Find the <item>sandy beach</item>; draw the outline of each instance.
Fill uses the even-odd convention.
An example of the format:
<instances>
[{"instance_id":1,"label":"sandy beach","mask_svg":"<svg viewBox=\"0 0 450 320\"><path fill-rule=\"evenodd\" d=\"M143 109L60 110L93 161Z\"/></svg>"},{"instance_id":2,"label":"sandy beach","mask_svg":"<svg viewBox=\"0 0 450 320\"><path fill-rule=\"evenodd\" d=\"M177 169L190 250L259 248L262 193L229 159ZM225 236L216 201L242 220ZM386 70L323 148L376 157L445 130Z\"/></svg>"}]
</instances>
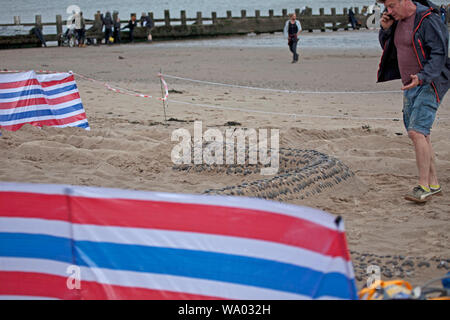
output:
<instances>
[{"instance_id":1,"label":"sandy beach","mask_svg":"<svg viewBox=\"0 0 450 320\"><path fill-rule=\"evenodd\" d=\"M402 196L418 182L413 146L404 129L402 119L402 94L398 92L380 94L339 92L399 91L401 81L377 84L376 77L381 50L311 49L300 50L300 63L292 64L288 48L165 47L140 44L78 48L38 48L1 51L0 69L72 71L123 88L160 97L161 89L157 74L161 69L164 74L213 82L272 89L302 91L319 91L323 93L292 93L220 86L187 81L166 77L170 92L166 118L173 120L165 123L161 101L124 95L107 90L102 84L75 77L91 128L89 132L78 128L38 128L27 126L16 132L3 131L0 140L0 181L70 184L180 193L202 193L208 189L222 188L261 178L255 174L249 176L208 172L182 172L174 170L170 152L176 143L171 141L171 134L176 128L194 129L193 121L202 121L204 130L214 128L225 131L233 121L238 128L280 129L280 147L307 150L315 150L340 160L355 174L353 178L304 199L289 200L290 203L318 208L343 217L359 290L367 281L367 265L382 266L382 280L405 279L415 286L446 273L450 264L450 139L450 101L447 96L441 103L432 133L438 173L444 192L424 205L418 205L404 200Z\"/></svg>"}]
</instances>

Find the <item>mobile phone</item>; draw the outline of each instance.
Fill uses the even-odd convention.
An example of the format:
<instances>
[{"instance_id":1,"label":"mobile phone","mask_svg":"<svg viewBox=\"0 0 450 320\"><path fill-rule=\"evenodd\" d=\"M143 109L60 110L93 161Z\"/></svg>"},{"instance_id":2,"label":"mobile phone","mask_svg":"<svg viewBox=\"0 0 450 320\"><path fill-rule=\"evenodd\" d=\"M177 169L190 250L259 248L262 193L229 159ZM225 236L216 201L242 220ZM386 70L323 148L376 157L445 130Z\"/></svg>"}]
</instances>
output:
<instances>
[{"instance_id":1,"label":"mobile phone","mask_svg":"<svg viewBox=\"0 0 450 320\"><path fill-rule=\"evenodd\" d=\"M394 20L393 16L391 14L387 14L387 16L390 18L388 19ZM387 13L387 8L385 8L385 11L384 9L383 13Z\"/></svg>"}]
</instances>

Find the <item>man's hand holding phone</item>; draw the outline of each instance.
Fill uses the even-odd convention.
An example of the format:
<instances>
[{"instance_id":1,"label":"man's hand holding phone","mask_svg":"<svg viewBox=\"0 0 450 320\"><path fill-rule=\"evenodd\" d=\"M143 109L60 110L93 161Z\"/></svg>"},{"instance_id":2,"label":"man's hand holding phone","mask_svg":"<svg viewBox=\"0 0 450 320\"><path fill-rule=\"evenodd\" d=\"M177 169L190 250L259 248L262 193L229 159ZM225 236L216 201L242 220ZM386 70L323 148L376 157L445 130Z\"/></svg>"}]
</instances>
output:
<instances>
[{"instance_id":1,"label":"man's hand holding phone","mask_svg":"<svg viewBox=\"0 0 450 320\"><path fill-rule=\"evenodd\" d=\"M380 21L381 27L385 30L390 28L394 22L394 18L389 14L386 12L384 12L382 16Z\"/></svg>"}]
</instances>

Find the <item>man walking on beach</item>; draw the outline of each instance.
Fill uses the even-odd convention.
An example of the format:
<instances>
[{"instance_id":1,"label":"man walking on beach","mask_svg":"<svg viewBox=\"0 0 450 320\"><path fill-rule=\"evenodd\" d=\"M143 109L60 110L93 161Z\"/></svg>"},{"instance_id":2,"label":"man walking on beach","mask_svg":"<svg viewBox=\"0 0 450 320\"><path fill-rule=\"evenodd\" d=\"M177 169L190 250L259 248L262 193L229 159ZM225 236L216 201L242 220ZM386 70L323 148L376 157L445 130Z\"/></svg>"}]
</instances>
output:
<instances>
[{"instance_id":1,"label":"man walking on beach","mask_svg":"<svg viewBox=\"0 0 450 320\"><path fill-rule=\"evenodd\" d=\"M430 131L436 115L437 110L449 87L450 69L450 60L448 56L448 30L440 20L437 10L433 9L430 5L426 6L410 0L377 0L385 5L386 9L381 18L380 43L383 48L383 53L378 72L378 82L401 79L403 84L402 90L404 91L403 116L404 124L410 138L414 145L419 176L418 186L409 193L405 195L405 199L416 202L426 202L435 194L442 192L437 177L434 158L434 152L431 144Z\"/></svg>"}]
</instances>

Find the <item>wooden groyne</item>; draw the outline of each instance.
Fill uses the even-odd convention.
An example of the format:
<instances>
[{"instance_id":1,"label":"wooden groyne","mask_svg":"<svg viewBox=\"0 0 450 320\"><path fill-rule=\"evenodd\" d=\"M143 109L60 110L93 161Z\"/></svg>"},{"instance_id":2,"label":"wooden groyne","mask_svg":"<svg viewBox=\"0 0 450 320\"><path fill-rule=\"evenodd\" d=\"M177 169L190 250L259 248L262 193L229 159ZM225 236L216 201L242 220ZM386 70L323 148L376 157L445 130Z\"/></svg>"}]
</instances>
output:
<instances>
[{"instance_id":1,"label":"wooden groyne","mask_svg":"<svg viewBox=\"0 0 450 320\"><path fill-rule=\"evenodd\" d=\"M280 15L275 15L274 10L269 10L267 15L263 16L259 10L254 11L254 16L249 16L245 10L241 10L239 17L233 16L231 11L227 11L226 17L218 17L216 12L212 12L210 17L204 17L201 11L193 18L187 18L184 10L180 12L179 18L172 17L169 10L165 10L163 19L155 19L152 12L147 13L153 21L155 25L151 32L154 40L163 40L234 35L256 34L281 32L288 17L288 9L283 9ZM330 14L325 14L325 9L319 9L319 14L313 15L311 8L307 8L302 11L296 9L297 18L301 21L303 30L311 32L317 30L326 31L327 29L335 31L340 30L347 30L351 27L348 16L349 8L344 8L342 13L337 13L335 8L331 8ZM43 23L40 15L36 15L34 23L20 24L20 17L14 17L14 24L0 24L0 27L20 26L41 28L45 26L56 26L56 34L44 34L45 41L59 41L60 36L63 32L63 27L68 22L63 20L61 15L56 15L56 22ZM0 49L9 48L40 46L40 42L34 34L26 35L0 36ZM100 44L104 36L100 14L98 11L93 20L86 19L86 37L94 39ZM361 11L356 6L353 10L356 20L361 23L361 28L366 28L367 14L367 7L363 7ZM147 39L146 29L140 26L135 28L134 33L135 41L143 41ZM129 31L121 31L121 38L123 44L129 41ZM129 20L121 20L122 27Z\"/></svg>"}]
</instances>

